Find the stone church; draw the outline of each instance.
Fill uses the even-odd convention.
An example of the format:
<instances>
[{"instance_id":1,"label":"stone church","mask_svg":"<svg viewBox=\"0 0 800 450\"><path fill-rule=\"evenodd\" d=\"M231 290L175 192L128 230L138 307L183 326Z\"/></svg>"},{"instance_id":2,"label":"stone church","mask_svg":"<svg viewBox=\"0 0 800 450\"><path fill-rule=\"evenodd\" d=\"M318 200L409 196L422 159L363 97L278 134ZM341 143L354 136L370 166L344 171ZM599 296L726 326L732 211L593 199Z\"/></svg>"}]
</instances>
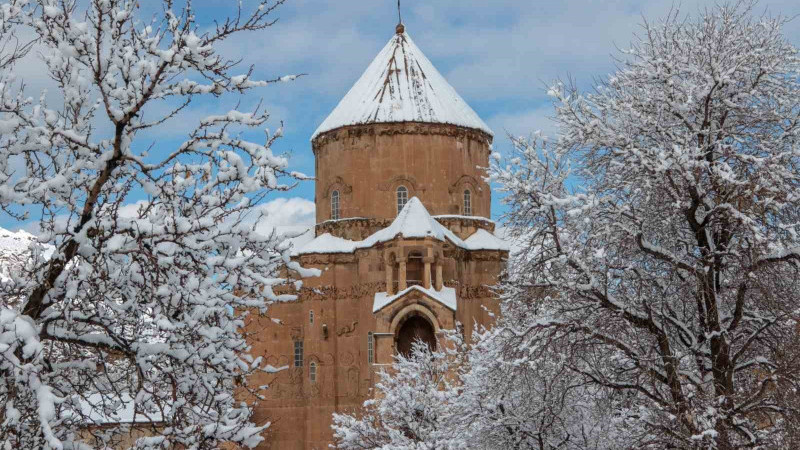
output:
<instances>
[{"instance_id":1,"label":"stone church","mask_svg":"<svg viewBox=\"0 0 800 450\"><path fill-rule=\"evenodd\" d=\"M494 134L455 91L411 39L401 24L397 30L369 67L312 136L311 143L316 162L316 224L313 240L295 249L295 258L305 267L321 269L322 276L305 280L297 301L270 306L270 317L279 318L281 323L253 315L245 330L252 335L253 354L264 356L271 365L290 369L252 382L271 385L266 398L255 405L256 421L272 421L263 447L277 449L327 449L332 439L331 414L356 410L369 397L378 372L392 363L395 353L407 352L413 339L420 338L435 346L441 330L459 328L469 337L475 323L490 324L498 306L490 291L508 256L508 245L494 234L495 225L490 219L491 191L484 178Z\"/></svg>"}]
</instances>

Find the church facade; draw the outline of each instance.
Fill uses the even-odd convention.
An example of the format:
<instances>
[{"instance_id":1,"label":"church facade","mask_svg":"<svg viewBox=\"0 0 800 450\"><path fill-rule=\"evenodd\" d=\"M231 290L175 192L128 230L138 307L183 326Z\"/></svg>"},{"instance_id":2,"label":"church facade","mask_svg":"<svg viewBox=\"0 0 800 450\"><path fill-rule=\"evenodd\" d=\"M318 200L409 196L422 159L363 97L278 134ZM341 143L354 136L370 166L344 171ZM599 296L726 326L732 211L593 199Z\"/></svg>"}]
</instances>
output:
<instances>
[{"instance_id":1,"label":"church facade","mask_svg":"<svg viewBox=\"0 0 800 450\"><path fill-rule=\"evenodd\" d=\"M393 37L311 138L316 164L316 223L314 239L295 249L295 259L306 267L320 269L321 276L305 280L296 301L270 306L269 316L281 322L253 315L247 326L254 352L276 367L289 366L277 375L264 375L263 384L270 384L267 398L254 403L256 421L272 421L263 449L325 449L332 442L331 417L334 412L355 411L370 396L379 371L391 364L396 353L407 352L413 339L419 338L436 347L442 330L460 328L469 337L475 323L489 325L499 307L490 290L508 257L508 245L494 234L495 225L490 218L491 192L483 178L488 165L493 135L488 127L445 80L399 25Z\"/></svg>"}]
</instances>

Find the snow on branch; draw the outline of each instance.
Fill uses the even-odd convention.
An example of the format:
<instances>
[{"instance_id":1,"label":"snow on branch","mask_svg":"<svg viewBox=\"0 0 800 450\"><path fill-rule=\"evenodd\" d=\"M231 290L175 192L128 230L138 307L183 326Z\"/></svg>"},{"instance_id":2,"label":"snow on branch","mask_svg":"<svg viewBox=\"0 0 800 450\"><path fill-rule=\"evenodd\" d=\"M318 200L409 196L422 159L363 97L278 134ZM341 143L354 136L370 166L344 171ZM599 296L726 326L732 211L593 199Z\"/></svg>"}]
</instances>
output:
<instances>
[{"instance_id":1,"label":"snow on branch","mask_svg":"<svg viewBox=\"0 0 800 450\"><path fill-rule=\"evenodd\" d=\"M142 20L138 2L121 1L19 0L0 3L0 39L13 39L12 33L33 33L38 50L63 102L48 104L46 95L31 99L13 76L14 53L0 55L0 206L13 217L25 219L19 208L36 213L40 221L40 242L52 250L47 258L34 257L0 285L4 300L0 313L0 395L4 400L0 432L7 444L21 448L78 448L85 437L94 448L122 446L113 432L82 431L124 411L138 418L157 418L157 423L139 423L151 435L129 444L141 448L215 448L224 441L247 447L258 445L268 424L252 424L250 408L236 400L235 392L259 395L264 387L248 385L249 374L276 372L260 358L253 357L241 329L248 314L263 313L271 302L293 299L294 278L319 274L291 261L290 249L281 236L258 233L258 204L271 192L289 189L305 177L290 170L287 158L272 151L283 131L265 132L261 143L242 138L241 129L263 128L269 116L259 106L251 111L232 110L201 119L181 144L172 148L159 144L148 151L144 131L172 119L181 120L188 105L198 97L249 92L297 77L293 75L260 80L221 49L224 42L235 36L269 27L274 21L273 13L283 0L238 3L234 15L209 24L199 23L191 2L164 0L158 8L160 15Z\"/></svg>"},{"instance_id":2,"label":"snow on branch","mask_svg":"<svg viewBox=\"0 0 800 450\"><path fill-rule=\"evenodd\" d=\"M732 448L751 446L782 448L796 441L795 424L800 423L794 394L800 386L797 346L800 243L796 219L800 213L800 120L800 56L781 33L787 18L754 15L753 3L745 1L710 8L694 19L676 10L659 22L649 22L618 60L619 69L588 92L581 92L570 82L556 82L548 93L553 97L558 135L553 141L534 134L530 139L512 139L516 151L505 161L494 160L489 174L506 194L510 232L522 249L510 260L504 292L504 313L523 325L558 320L552 326L533 326L516 345L553 348L587 384L626 400L612 406L619 415L618 431L643 443L641 448L687 447Z\"/></svg>"}]
</instances>

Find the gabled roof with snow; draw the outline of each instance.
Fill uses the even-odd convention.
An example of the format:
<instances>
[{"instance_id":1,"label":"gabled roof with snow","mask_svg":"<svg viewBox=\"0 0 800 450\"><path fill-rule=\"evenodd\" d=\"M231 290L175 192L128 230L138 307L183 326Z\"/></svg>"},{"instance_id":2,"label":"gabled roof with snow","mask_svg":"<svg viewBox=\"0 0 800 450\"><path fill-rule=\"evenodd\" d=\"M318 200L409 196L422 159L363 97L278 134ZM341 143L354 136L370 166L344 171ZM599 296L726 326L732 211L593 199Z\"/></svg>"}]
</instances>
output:
<instances>
[{"instance_id":1,"label":"gabled roof with snow","mask_svg":"<svg viewBox=\"0 0 800 450\"><path fill-rule=\"evenodd\" d=\"M414 43L408 34L403 31L394 35L332 112L313 134L312 140L322 133L345 126L372 123L420 122L450 124L480 130L492 136L491 130L459 95Z\"/></svg>"},{"instance_id":2,"label":"gabled roof with snow","mask_svg":"<svg viewBox=\"0 0 800 450\"><path fill-rule=\"evenodd\" d=\"M373 309L373 313L377 312L413 291L421 292L430 298L440 303L451 310L456 312L457 304L456 292L454 288L444 287L439 291L435 290L432 286L429 290L417 285L413 285L393 295L389 295L385 292L379 292L374 295Z\"/></svg>"},{"instance_id":3,"label":"gabled roof with snow","mask_svg":"<svg viewBox=\"0 0 800 450\"><path fill-rule=\"evenodd\" d=\"M441 241L448 241L457 246L467 250L495 250L506 251L510 248L504 241L486 230L480 229L464 241L431 216L420 200L416 197L412 197L390 225L374 233L362 241L353 241L337 237L327 233L318 236L298 249L294 254L298 255L309 254L351 253L360 248L369 248L379 243L390 241L399 236L406 238L423 238L428 237Z\"/></svg>"},{"instance_id":4,"label":"gabled roof with snow","mask_svg":"<svg viewBox=\"0 0 800 450\"><path fill-rule=\"evenodd\" d=\"M300 245L294 254L322 254L345 253L351 253L355 251L359 242L346 239L331 235L329 232L316 237L304 245Z\"/></svg>"},{"instance_id":5,"label":"gabled roof with snow","mask_svg":"<svg viewBox=\"0 0 800 450\"><path fill-rule=\"evenodd\" d=\"M464 241L471 250L495 250L510 251L510 245L500 238L484 229L479 229Z\"/></svg>"},{"instance_id":6,"label":"gabled roof with snow","mask_svg":"<svg viewBox=\"0 0 800 450\"><path fill-rule=\"evenodd\" d=\"M391 224L387 227L374 233L362 242L368 247L380 242L385 242L393 239L398 236L406 238L421 238L430 237L440 241L449 240L457 245L462 243L461 239L433 218L429 213L420 200L416 197L411 197Z\"/></svg>"}]
</instances>

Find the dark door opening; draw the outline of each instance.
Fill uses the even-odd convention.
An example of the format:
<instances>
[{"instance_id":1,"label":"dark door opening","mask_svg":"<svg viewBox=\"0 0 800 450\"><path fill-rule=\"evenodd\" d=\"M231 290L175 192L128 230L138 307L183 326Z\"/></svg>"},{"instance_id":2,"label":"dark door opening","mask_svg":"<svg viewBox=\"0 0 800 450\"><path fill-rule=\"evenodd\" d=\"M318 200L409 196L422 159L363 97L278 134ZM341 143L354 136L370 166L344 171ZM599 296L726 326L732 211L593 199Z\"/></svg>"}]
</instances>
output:
<instances>
[{"instance_id":1,"label":"dark door opening","mask_svg":"<svg viewBox=\"0 0 800 450\"><path fill-rule=\"evenodd\" d=\"M436 340L434 328L428 320L420 316L414 316L407 319L400 328L397 333L397 351L407 357L409 356L412 348L412 343L418 339L426 343L431 351L436 350Z\"/></svg>"}]
</instances>

